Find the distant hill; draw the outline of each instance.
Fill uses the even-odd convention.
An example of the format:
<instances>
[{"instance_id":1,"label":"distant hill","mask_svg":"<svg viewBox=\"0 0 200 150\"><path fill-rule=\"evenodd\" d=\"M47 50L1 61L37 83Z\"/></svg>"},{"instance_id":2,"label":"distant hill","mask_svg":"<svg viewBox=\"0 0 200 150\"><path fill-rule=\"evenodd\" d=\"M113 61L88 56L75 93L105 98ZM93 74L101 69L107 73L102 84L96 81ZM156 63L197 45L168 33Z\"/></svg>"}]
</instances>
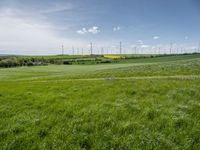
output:
<instances>
[{"instance_id":1,"label":"distant hill","mask_svg":"<svg viewBox=\"0 0 200 150\"><path fill-rule=\"evenodd\" d=\"M22 55L10 54L0 54L0 56L22 56Z\"/></svg>"}]
</instances>

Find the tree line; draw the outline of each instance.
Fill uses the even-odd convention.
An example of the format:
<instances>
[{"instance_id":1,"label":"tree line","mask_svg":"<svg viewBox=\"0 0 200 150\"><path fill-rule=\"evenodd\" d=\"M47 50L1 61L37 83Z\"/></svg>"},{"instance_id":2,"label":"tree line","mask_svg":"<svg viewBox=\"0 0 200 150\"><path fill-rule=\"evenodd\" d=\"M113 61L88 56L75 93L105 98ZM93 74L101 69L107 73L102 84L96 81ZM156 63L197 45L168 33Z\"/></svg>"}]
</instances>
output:
<instances>
[{"instance_id":1,"label":"tree line","mask_svg":"<svg viewBox=\"0 0 200 150\"><path fill-rule=\"evenodd\" d=\"M28 66L42 66L50 64L62 65L61 64L67 65L78 64L92 64L105 63L109 63L114 62L114 61L102 58L95 57L85 58L78 58L80 59L74 58L67 58L69 59L63 58L51 58L53 57L47 58L49 57L45 58L29 57L22 57L18 56L14 57L6 56L8 57L0 57L0 68L9 68L13 67Z\"/></svg>"}]
</instances>

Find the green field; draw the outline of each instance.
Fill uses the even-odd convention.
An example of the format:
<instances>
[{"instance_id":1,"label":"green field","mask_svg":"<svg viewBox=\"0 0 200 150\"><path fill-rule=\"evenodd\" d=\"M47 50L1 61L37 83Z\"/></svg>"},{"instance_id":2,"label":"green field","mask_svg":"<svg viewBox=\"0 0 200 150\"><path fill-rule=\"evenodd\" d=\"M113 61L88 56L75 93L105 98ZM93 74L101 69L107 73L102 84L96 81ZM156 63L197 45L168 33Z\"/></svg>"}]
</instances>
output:
<instances>
[{"instance_id":1,"label":"green field","mask_svg":"<svg viewBox=\"0 0 200 150\"><path fill-rule=\"evenodd\" d=\"M168 56L165 57L146 58L123 60L117 63L89 65L55 65L26 67L8 68L0 69L0 149L57 149L122 149L126 150L139 149L161 149L200 150L200 54L192 55Z\"/></svg>"}]
</instances>

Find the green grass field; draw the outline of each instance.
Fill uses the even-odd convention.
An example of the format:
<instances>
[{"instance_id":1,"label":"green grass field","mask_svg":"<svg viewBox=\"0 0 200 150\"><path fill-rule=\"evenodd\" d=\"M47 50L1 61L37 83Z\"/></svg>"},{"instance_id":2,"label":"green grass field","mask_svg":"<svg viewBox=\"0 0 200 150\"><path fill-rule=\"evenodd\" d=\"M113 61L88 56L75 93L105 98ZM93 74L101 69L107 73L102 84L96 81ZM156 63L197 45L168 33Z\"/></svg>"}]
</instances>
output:
<instances>
[{"instance_id":1,"label":"green grass field","mask_svg":"<svg viewBox=\"0 0 200 150\"><path fill-rule=\"evenodd\" d=\"M122 149L126 150L139 149L161 149L200 150L200 55L195 55L170 56L164 57L125 60L115 64L83 65L56 65L12 68L0 69L0 149L20 149L80 149Z\"/></svg>"}]
</instances>

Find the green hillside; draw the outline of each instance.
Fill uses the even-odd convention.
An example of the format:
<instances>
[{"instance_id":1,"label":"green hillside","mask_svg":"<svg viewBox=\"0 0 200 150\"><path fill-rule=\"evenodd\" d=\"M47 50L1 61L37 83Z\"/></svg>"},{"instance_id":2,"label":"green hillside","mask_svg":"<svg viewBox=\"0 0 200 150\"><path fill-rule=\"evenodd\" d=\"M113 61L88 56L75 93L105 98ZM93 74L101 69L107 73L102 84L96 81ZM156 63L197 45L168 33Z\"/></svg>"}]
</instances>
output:
<instances>
[{"instance_id":1,"label":"green hillside","mask_svg":"<svg viewBox=\"0 0 200 150\"><path fill-rule=\"evenodd\" d=\"M117 63L89 65L55 65L27 67L7 68L0 68L0 149L106 149L200 149L200 143L200 58L200 54L186 55L150 58L130 59L122 60Z\"/></svg>"}]
</instances>

